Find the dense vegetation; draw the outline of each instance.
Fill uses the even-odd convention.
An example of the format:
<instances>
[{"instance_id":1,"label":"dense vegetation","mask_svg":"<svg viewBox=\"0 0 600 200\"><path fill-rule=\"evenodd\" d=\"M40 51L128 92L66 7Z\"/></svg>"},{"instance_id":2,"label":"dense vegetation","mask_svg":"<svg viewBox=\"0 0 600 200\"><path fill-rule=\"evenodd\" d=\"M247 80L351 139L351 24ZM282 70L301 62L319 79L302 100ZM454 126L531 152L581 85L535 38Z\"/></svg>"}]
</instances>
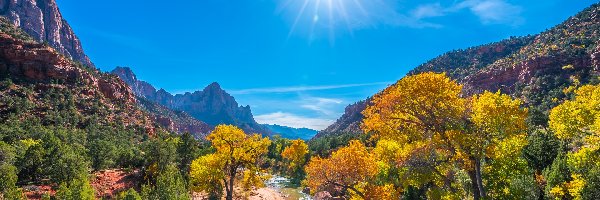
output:
<instances>
[{"instance_id":1,"label":"dense vegetation","mask_svg":"<svg viewBox=\"0 0 600 200\"><path fill-rule=\"evenodd\" d=\"M93 173L108 169L140 170L141 175L136 185L117 194L114 199L187 199L199 194L211 199L246 197L274 173L289 177L296 186L308 186L312 194L323 193L351 199L600 199L600 86L596 70L580 63L568 64L581 58L586 60L597 47L599 26L597 22L599 6L595 5L561 25L535 37L514 38L494 44L446 54L421 68L375 96L363 113L362 128L365 134L349 133L319 137L308 142L250 134L232 125L219 125L206 137L187 133L175 134L156 127L149 127L147 111L188 118L186 114L176 113L148 104L141 108L126 99L109 98L101 93L97 87L81 79L71 80L66 79L34 81L9 74L0 75L0 199L23 199L26 185L49 185L55 193L46 193L42 199L95 199L100 197L90 183ZM509 88L472 94L464 90L460 80L473 73L512 67L528 62L530 57L565 58L559 62L548 62L554 68L534 74L528 83L519 82ZM84 71L95 79L118 84L117 77L72 62L76 69ZM22 41L34 42L21 32L0 21L0 31ZM439 67L447 60L464 60L446 68ZM449 71L444 74L424 71Z\"/></svg>"},{"instance_id":2,"label":"dense vegetation","mask_svg":"<svg viewBox=\"0 0 600 200\"><path fill-rule=\"evenodd\" d=\"M426 73L406 77L373 98L372 105L365 110L364 131L373 134L374 146L355 140L335 151L327 159L316 156L311 159L306 168L307 177L306 182L313 192L328 190L331 186L340 187L344 196L362 199L396 199L401 198L460 199L597 199L600 188L598 184L598 132L595 127L599 117L597 109L600 86L583 86L574 90L575 97L552 109L550 116L550 129L539 129L527 123L528 108L521 101L500 93L485 92L468 98L462 97L462 86L443 74Z\"/></svg>"}]
</instances>

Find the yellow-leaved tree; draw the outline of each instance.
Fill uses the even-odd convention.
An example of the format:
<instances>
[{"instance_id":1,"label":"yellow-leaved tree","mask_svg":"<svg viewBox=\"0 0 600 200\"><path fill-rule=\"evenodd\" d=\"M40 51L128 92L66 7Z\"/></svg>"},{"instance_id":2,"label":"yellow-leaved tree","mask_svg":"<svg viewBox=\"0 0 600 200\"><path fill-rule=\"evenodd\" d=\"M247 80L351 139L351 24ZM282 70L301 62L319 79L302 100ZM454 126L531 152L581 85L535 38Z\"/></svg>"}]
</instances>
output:
<instances>
[{"instance_id":1,"label":"yellow-leaved tree","mask_svg":"<svg viewBox=\"0 0 600 200\"><path fill-rule=\"evenodd\" d=\"M570 175L571 179L561 184L553 186L550 192L555 198L562 198L568 195L575 199L594 199L600 197L600 91L600 85L588 85L578 88L575 92L575 98L564 102L551 110L549 125L554 132L556 136L569 144L570 151L567 155L567 163L572 171Z\"/></svg>"},{"instance_id":2,"label":"yellow-leaved tree","mask_svg":"<svg viewBox=\"0 0 600 200\"><path fill-rule=\"evenodd\" d=\"M300 177L302 169L306 161L306 158L309 152L309 148L307 144L303 140L297 139L298 140L293 140L291 145L285 148L281 154L282 157L287 161L290 174L296 178Z\"/></svg>"},{"instance_id":3,"label":"yellow-leaved tree","mask_svg":"<svg viewBox=\"0 0 600 200\"><path fill-rule=\"evenodd\" d=\"M345 190L350 190L354 195L364 199L367 195L360 185L365 183L378 172L375 158L370 154L364 144L356 140L354 140L350 141L349 145L333 152L330 158L313 157L309 162L305 168L307 175L306 180L306 184L311 188L311 192L321 191L325 188L331 186L343 188Z\"/></svg>"},{"instance_id":4,"label":"yellow-leaved tree","mask_svg":"<svg viewBox=\"0 0 600 200\"><path fill-rule=\"evenodd\" d=\"M227 200L233 200L234 184L235 180L238 175L242 176L242 172L247 173L256 173L254 174L245 176L254 178L258 170L257 162L262 155L266 154L271 141L257 134L249 135L245 134L244 131L232 125L218 125L207 138L211 143L216 152L212 154L205 155L193 161L190 168L190 179L193 191L202 191L219 194L224 186Z\"/></svg>"},{"instance_id":5,"label":"yellow-leaved tree","mask_svg":"<svg viewBox=\"0 0 600 200\"><path fill-rule=\"evenodd\" d=\"M405 184L420 187L427 185L432 188L431 194L439 194L450 197L458 195L461 191L456 188L456 180L457 168L467 173L471 181L473 198L478 199L487 195L483 180L482 169L482 160L498 158L511 160L520 159L520 154L496 156L493 152L515 152L505 150L507 140L520 142L518 147L522 149L526 130L525 121L527 110L521 108L521 102L503 94L487 92L470 98L462 98L462 86L443 74L429 72L416 75L407 76L374 97L370 105L363 112L365 117L362 126L364 131L374 133L383 143L377 146L385 144L387 148L395 146L398 150L393 156L384 156L388 160L393 159L393 165L403 168L401 177L405 178ZM513 162L499 162L498 165Z\"/></svg>"}]
</instances>

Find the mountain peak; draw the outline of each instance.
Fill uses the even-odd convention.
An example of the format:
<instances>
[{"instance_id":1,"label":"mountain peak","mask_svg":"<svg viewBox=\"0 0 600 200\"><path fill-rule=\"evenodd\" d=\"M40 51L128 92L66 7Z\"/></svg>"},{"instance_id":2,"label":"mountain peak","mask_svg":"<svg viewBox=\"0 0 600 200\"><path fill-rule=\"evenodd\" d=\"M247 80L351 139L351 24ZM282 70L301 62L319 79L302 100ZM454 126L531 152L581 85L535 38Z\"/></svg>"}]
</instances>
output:
<instances>
[{"instance_id":1,"label":"mountain peak","mask_svg":"<svg viewBox=\"0 0 600 200\"><path fill-rule=\"evenodd\" d=\"M205 87L204 91L221 91L223 90L220 85L219 83L215 82L212 83Z\"/></svg>"},{"instance_id":2,"label":"mountain peak","mask_svg":"<svg viewBox=\"0 0 600 200\"><path fill-rule=\"evenodd\" d=\"M133 71L128 67L117 66L116 68L111 71L112 74L116 74L117 75L124 81L129 84L133 83L137 81L137 78Z\"/></svg>"}]
</instances>

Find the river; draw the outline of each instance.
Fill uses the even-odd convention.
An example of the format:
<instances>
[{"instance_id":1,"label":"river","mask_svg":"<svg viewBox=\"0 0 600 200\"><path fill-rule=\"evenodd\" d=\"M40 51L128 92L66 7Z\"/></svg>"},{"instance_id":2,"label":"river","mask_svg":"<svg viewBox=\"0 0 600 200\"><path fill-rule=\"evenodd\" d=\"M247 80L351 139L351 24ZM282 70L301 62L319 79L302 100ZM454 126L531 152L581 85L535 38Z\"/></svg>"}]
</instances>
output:
<instances>
[{"instance_id":1,"label":"river","mask_svg":"<svg viewBox=\"0 0 600 200\"><path fill-rule=\"evenodd\" d=\"M290 186L290 180L287 178L275 175L273 175L266 183L267 187L274 189L283 195L286 199L291 200L313 200L313 198L309 195L302 192L302 187L300 187Z\"/></svg>"}]
</instances>

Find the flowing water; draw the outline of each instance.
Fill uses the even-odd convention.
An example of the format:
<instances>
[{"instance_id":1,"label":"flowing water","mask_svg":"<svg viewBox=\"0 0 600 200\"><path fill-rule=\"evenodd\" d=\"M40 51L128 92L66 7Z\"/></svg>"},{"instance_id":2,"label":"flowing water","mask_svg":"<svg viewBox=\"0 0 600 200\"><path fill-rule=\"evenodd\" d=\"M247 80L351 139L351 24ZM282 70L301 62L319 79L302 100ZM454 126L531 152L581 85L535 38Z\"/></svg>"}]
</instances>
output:
<instances>
[{"instance_id":1,"label":"flowing water","mask_svg":"<svg viewBox=\"0 0 600 200\"><path fill-rule=\"evenodd\" d=\"M267 186L267 187L272 188L278 191L286 197L286 199L291 200L313 200L311 196L302 192L302 187L292 186L289 179L281 176L273 175L273 177L266 182Z\"/></svg>"}]
</instances>

